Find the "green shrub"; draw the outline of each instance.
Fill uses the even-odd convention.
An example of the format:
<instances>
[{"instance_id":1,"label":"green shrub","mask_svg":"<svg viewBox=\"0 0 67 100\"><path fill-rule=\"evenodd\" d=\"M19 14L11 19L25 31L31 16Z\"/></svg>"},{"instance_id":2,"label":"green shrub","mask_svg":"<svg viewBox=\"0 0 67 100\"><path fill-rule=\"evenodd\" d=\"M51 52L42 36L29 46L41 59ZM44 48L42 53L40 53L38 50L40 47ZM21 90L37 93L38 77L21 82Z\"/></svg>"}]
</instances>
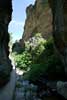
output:
<instances>
[{"instance_id":1,"label":"green shrub","mask_svg":"<svg viewBox=\"0 0 67 100\"><path fill-rule=\"evenodd\" d=\"M31 66L29 71L25 74L24 78L29 80L33 82L37 82L35 81L39 80L40 77L43 76L45 77L46 75L47 73L47 77L46 78L49 80L56 80L63 79L64 72L64 68L60 60L56 55L53 55L49 57L50 58L45 61L43 62L45 63L38 64L34 64Z\"/></svg>"},{"instance_id":2,"label":"green shrub","mask_svg":"<svg viewBox=\"0 0 67 100\"><path fill-rule=\"evenodd\" d=\"M64 75L64 67L60 59L56 53L54 47L53 41L54 40L50 39L44 44L44 48L46 48L44 50L40 55L33 65L31 67L29 72L27 72L27 73L24 77L32 81L35 81L39 79L41 75L45 76L46 73L48 78L48 79L52 80L56 80L63 79Z\"/></svg>"},{"instance_id":3,"label":"green shrub","mask_svg":"<svg viewBox=\"0 0 67 100\"><path fill-rule=\"evenodd\" d=\"M22 69L28 72L24 75L24 78L26 78L32 81L34 80L34 81L38 80L41 76L42 75L44 76L47 72L48 78L49 79L53 80L62 79L63 76L64 78L64 67L60 59L55 51L53 40L51 37L49 40L46 41L44 38L43 39L40 33L37 34L35 34L35 36L31 38L27 41L25 42L25 46L24 51L19 54L15 53L15 60L17 63L17 67Z\"/></svg>"},{"instance_id":4,"label":"green shrub","mask_svg":"<svg viewBox=\"0 0 67 100\"><path fill-rule=\"evenodd\" d=\"M23 70L27 70L30 65L31 65L32 61L31 62L31 57L30 53L29 53L25 51L26 52L24 52L21 54L15 54L15 61L17 64L17 66L15 66Z\"/></svg>"},{"instance_id":5,"label":"green shrub","mask_svg":"<svg viewBox=\"0 0 67 100\"><path fill-rule=\"evenodd\" d=\"M35 36L31 38L27 41L25 43L25 50L30 53L32 57L32 60L35 64L35 62L44 50L45 48L44 44L46 43L46 40L42 37L40 33L36 33L38 34L35 34Z\"/></svg>"},{"instance_id":6,"label":"green shrub","mask_svg":"<svg viewBox=\"0 0 67 100\"><path fill-rule=\"evenodd\" d=\"M31 81L35 81L39 79L42 74L46 72L48 67L47 68L47 64L33 64L30 69L24 76L24 78L30 80Z\"/></svg>"}]
</instances>

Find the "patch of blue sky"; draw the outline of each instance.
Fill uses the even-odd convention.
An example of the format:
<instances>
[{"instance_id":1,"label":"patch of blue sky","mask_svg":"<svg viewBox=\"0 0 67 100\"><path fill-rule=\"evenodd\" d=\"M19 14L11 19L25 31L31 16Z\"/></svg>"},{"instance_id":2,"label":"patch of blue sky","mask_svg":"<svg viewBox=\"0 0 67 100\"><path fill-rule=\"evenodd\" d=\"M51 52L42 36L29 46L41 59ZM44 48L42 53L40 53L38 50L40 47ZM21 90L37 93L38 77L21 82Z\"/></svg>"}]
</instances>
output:
<instances>
[{"instance_id":1,"label":"patch of blue sky","mask_svg":"<svg viewBox=\"0 0 67 100\"><path fill-rule=\"evenodd\" d=\"M34 4L35 0L13 0L13 7L12 20L9 25L9 33L12 33L13 41L14 43L17 39L18 41L21 37L22 39L23 30L24 32L24 27L26 16L26 7L30 5L30 4Z\"/></svg>"}]
</instances>

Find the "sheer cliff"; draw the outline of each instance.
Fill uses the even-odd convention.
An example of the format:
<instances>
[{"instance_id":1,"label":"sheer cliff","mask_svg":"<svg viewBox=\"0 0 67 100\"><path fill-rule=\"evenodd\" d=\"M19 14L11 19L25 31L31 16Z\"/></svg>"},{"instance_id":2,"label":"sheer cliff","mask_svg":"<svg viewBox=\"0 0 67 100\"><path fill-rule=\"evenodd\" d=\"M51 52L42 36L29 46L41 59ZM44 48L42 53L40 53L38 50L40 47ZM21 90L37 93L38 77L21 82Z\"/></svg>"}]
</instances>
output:
<instances>
[{"instance_id":1,"label":"sheer cliff","mask_svg":"<svg viewBox=\"0 0 67 100\"><path fill-rule=\"evenodd\" d=\"M42 33L42 36L47 39L48 38L51 36L52 30L52 18L51 9L50 9L48 4L48 0L36 0L34 5L29 5L26 9L26 19L25 23L23 36L21 40L21 45L23 42L24 41L25 41L29 39L31 37L36 33Z\"/></svg>"}]
</instances>

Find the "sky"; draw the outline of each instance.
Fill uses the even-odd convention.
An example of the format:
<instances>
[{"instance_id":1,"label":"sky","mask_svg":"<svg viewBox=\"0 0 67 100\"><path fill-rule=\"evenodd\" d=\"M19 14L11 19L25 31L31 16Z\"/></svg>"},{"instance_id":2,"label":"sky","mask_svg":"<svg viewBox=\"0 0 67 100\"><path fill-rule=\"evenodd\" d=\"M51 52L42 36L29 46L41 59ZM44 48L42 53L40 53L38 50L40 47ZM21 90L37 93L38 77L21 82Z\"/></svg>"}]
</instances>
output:
<instances>
[{"instance_id":1,"label":"sky","mask_svg":"<svg viewBox=\"0 0 67 100\"><path fill-rule=\"evenodd\" d=\"M24 27L26 16L26 7L30 5L30 4L34 4L35 0L13 0L12 4L13 2L13 7L12 20L9 25L9 33L12 33L13 41L14 43L17 39L18 41L21 37L22 39L23 30L24 32Z\"/></svg>"}]
</instances>

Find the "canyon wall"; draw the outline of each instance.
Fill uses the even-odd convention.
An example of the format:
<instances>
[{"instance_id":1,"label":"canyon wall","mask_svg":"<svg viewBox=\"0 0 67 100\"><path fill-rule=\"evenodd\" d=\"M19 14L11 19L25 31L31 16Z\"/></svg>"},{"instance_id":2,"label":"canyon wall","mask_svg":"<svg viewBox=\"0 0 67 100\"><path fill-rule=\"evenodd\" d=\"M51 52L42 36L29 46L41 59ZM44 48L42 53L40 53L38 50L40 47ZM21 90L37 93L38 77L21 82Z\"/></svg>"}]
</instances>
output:
<instances>
[{"instance_id":1,"label":"canyon wall","mask_svg":"<svg viewBox=\"0 0 67 100\"><path fill-rule=\"evenodd\" d=\"M27 40L31 37L36 33L41 33L44 38L47 39L51 36L52 30L52 17L51 10L48 4L48 0L36 0L34 5L32 5L32 4L27 7L26 10L26 19L24 28L24 32L21 40L21 44L22 46L23 42Z\"/></svg>"},{"instance_id":2,"label":"canyon wall","mask_svg":"<svg viewBox=\"0 0 67 100\"><path fill-rule=\"evenodd\" d=\"M12 0L0 0L0 87L1 87L7 83L10 78L10 74L12 67L11 62L9 58L9 49L8 45L9 41L8 26L10 21L11 21L12 9Z\"/></svg>"},{"instance_id":3,"label":"canyon wall","mask_svg":"<svg viewBox=\"0 0 67 100\"><path fill-rule=\"evenodd\" d=\"M48 0L51 8L52 9L53 19L53 37L55 46L58 52L58 54L60 57L63 63L65 68L65 72L66 78L67 80L67 0L58 0L60 1L56 0L55 1L53 0Z\"/></svg>"}]
</instances>

